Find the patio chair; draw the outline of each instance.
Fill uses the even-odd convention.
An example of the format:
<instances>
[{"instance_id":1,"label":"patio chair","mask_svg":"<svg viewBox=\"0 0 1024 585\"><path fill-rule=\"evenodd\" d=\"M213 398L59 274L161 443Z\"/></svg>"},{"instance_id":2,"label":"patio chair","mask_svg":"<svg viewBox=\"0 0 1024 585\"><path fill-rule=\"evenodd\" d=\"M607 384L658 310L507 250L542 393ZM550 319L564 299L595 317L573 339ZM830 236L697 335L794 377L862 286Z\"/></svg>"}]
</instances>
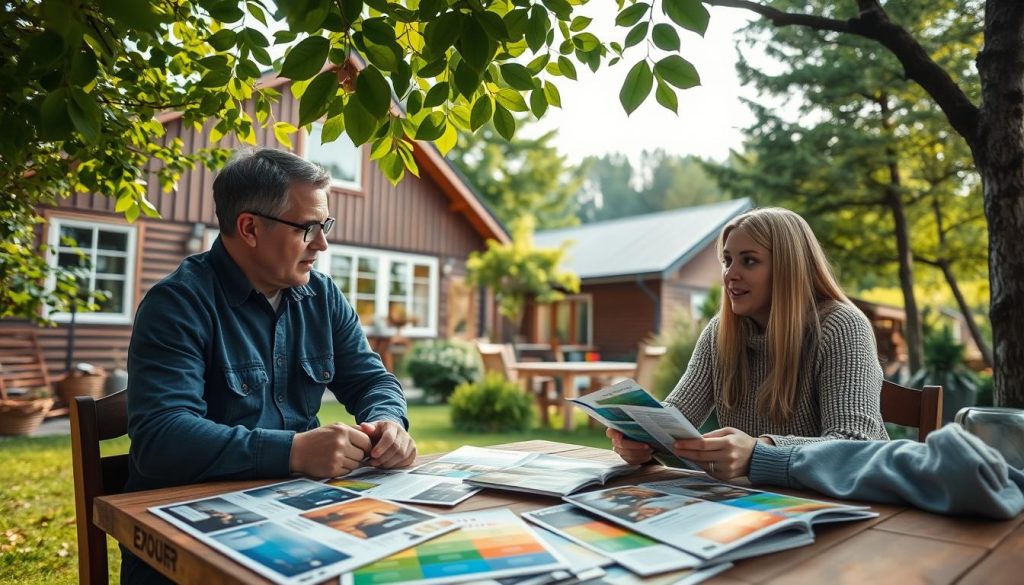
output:
<instances>
[{"instance_id":1,"label":"patio chair","mask_svg":"<svg viewBox=\"0 0 1024 585\"><path fill-rule=\"evenodd\" d=\"M486 373L496 373L502 376L507 380L519 383L525 390L534 394L540 411L541 425L549 426L550 418L549 410L552 405L558 405L558 398L554 379L547 377L533 377L534 388L526 388L513 367L516 362L511 345L505 344L497 344L477 341L476 345Z\"/></svg>"},{"instance_id":2,"label":"patio chair","mask_svg":"<svg viewBox=\"0 0 1024 585\"><path fill-rule=\"evenodd\" d=\"M0 329L0 399L7 400L11 391L18 391L44 387L52 391L51 381L37 336L33 329Z\"/></svg>"},{"instance_id":3,"label":"patio chair","mask_svg":"<svg viewBox=\"0 0 1024 585\"><path fill-rule=\"evenodd\" d=\"M72 403L70 414L76 521L79 550L79 583L92 585L109 583L106 534L92 523L93 501L95 497L122 492L128 475L128 454L100 457L99 442L127 435L127 389L114 394L97 400L87 396L76 397Z\"/></svg>"},{"instance_id":4,"label":"patio chair","mask_svg":"<svg viewBox=\"0 0 1024 585\"><path fill-rule=\"evenodd\" d=\"M928 434L938 429L942 423L942 386L926 386L921 390L906 387L887 381L883 381L881 392L881 412L883 421L900 425L918 427L918 441L924 442Z\"/></svg>"}]
</instances>

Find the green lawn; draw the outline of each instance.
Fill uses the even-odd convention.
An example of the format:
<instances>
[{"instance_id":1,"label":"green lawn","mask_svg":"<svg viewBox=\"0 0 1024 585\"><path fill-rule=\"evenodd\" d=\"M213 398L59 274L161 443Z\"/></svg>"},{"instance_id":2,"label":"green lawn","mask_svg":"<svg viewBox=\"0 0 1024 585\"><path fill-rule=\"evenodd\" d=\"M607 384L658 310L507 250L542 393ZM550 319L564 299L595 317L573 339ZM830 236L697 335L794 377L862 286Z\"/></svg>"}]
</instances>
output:
<instances>
[{"instance_id":1,"label":"green lawn","mask_svg":"<svg viewBox=\"0 0 1024 585\"><path fill-rule=\"evenodd\" d=\"M77 583L77 550L69 437L56 437L7 439L0 441L0 461L3 465L3 483L0 492L0 585L57 585ZM533 439L544 439L606 448L609 444L602 431L587 428L584 414L578 412L578 429L570 434L551 429L538 429L522 434L509 433L481 435L454 432L450 427L447 406L410 406L412 434L422 455L452 450L462 445L487 445ZM320 415L322 423L353 421L340 405L332 402L324 405ZM127 452L127 438L104 443L103 455ZM119 556L115 545L108 539L112 580L117 583Z\"/></svg>"}]
</instances>

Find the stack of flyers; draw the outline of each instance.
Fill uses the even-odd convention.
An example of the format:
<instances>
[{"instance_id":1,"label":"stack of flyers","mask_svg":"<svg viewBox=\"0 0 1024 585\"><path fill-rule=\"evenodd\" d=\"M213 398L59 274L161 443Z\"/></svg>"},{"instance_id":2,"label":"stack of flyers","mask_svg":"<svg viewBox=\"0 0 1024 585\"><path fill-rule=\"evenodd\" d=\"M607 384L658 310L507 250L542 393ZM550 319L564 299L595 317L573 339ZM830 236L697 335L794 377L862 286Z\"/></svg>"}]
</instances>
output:
<instances>
[{"instance_id":1,"label":"stack of flyers","mask_svg":"<svg viewBox=\"0 0 1024 585\"><path fill-rule=\"evenodd\" d=\"M483 489L463 484L459 479L420 474L413 474L405 470L383 469L365 467L356 470L348 475L327 481L329 485L355 491L366 495L399 502L453 507Z\"/></svg>"}]
</instances>

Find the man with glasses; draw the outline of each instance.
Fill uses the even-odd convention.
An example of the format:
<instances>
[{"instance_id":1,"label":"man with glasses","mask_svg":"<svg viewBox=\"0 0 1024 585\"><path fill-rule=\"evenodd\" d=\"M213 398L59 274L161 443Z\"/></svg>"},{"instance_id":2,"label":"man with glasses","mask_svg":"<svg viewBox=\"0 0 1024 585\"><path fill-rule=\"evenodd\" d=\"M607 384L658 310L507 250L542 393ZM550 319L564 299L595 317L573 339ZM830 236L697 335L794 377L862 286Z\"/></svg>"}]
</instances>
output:
<instances>
[{"instance_id":1,"label":"man with glasses","mask_svg":"<svg viewBox=\"0 0 1024 585\"><path fill-rule=\"evenodd\" d=\"M212 480L303 475L320 478L343 475L365 463L386 468L410 465L417 448L407 432L407 411L401 387L369 347L355 311L329 277L313 270L319 253L325 251L335 219L329 216L326 191L331 179L323 168L282 150L262 149L241 152L221 170L212 186L221 234L209 252L188 257L176 271L152 287L138 308L129 349L128 416L131 442L128 490L132 491ZM325 388L330 390L360 422L357 426L334 424L321 428L317 416ZM123 582L150 582L159 575L124 549Z\"/></svg>"}]
</instances>

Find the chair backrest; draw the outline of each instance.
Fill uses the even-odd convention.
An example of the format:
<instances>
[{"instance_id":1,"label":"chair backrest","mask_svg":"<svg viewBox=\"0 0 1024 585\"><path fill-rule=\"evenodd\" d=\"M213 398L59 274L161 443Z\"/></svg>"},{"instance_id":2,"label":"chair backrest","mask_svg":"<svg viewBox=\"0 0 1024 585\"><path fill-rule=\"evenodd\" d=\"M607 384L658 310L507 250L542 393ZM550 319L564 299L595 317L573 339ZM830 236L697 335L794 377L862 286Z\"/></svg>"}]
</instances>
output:
<instances>
[{"instance_id":1,"label":"chair backrest","mask_svg":"<svg viewBox=\"0 0 1024 585\"><path fill-rule=\"evenodd\" d=\"M107 550L105 533L93 524L93 499L99 496L122 492L128 475L128 454L100 457L100 441L124 436L127 432L127 389L97 400L87 396L76 397L71 405L70 414L76 519L79 553L79 582L85 584L108 583L108 571Z\"/></svg>"},{"instance_id":2,"label":"chair backrest","mask_svg":"<svg viewBox=\"0 0 1024 585\"><path fill-rule=\"evenodd\" d=\"M663 346L648 345L644 343L640 343L638 349L634 378L640 386L650 391L654 382L654 378L658 363L667 353L667 348Z\"/></svg>"},{"instance_id":3,"label":"chair backrest","mask_svg":"<svg viewBox=\"0 0 1024 585\"><path fill-rule=\"evenodd\" d=\"M883 381L881 395L881 412L883 421L906 426L913 426L918 428L918 440L923 442L928 434L938 429L942 423L942 386L926 386L921 390L906 387L887 381Z\"/></svg>"},{"instance_id":4,"label":"chair backrest","mask_svg":"<svg viewBox=\"0 0 1024 585\"><path fill-rule=\"evenodd\" d=\"M8 390L42 387L50 388L50 379L35 329L0 329L0 399L8 399Z\"/></svg>"},{"instance_id":5,"label":"chair backrest","mask_svg":"<svg viewBox=\"0 0 1024 585\"><path fill-rule=\"evenodd\" d=\"M515 362L514 356L511 347L506 344L499 344L480 342L478 341L476 345L481 357L484 369L486 373L497 373L503 376L508 380L516 380L516 374L512 367Z\"/></svg>"}]
</instances>

